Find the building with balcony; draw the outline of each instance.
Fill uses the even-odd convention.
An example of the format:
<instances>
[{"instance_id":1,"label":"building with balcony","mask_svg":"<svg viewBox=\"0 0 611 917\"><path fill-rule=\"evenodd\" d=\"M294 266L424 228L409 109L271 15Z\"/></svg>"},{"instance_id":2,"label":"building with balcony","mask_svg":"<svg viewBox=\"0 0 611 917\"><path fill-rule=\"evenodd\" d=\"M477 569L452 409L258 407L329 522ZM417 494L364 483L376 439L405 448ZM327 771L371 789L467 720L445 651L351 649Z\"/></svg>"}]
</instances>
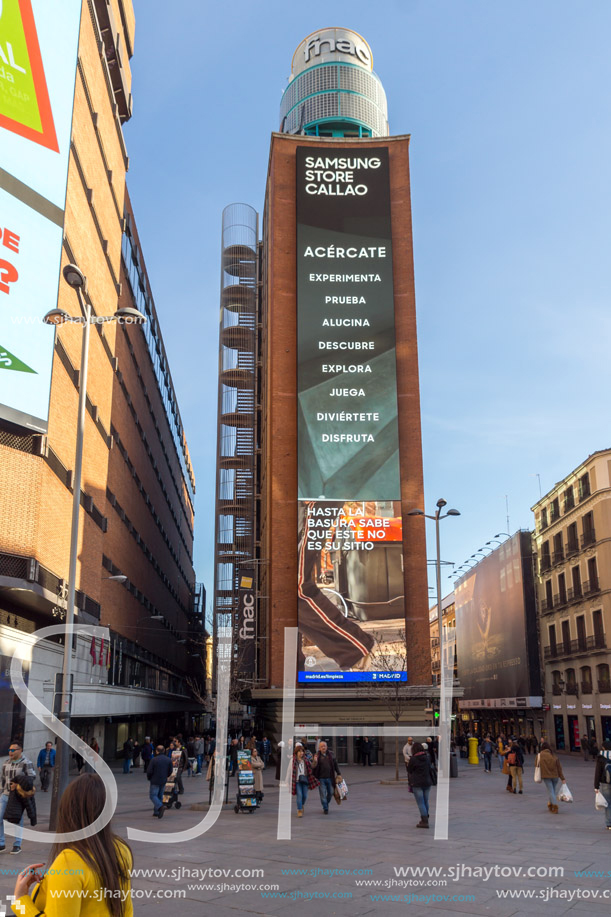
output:
<instances>
[{"instance_id":1,"label":"building with balcony","mask_svg":"<svg viewBox=\"0 0 611 917\"><path fill-rule=\"evenodd\" d=\"M611 738L611 648L607 642L611 629L611 450L600 450L589 457L534 505L537 564L537 600L546 694L549 709L546 725L548 734L558 750L578 751L582 734L595 735L598 742Z\"/></svg>"}]
</instances>

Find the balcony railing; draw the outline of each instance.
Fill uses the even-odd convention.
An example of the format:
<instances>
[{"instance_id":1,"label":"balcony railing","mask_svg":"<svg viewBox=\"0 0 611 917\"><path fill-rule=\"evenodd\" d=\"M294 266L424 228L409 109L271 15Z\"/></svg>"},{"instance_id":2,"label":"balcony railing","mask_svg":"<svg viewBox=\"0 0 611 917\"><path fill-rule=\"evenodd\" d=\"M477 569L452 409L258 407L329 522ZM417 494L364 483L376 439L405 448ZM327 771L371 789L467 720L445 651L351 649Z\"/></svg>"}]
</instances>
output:
<instances>
[{"instance_id":1,"label":"balcony railing","mask_svg":"<svg viewBox=\"0 0 611 917\"><path fill-rule=\"evenodd\" d=\"M568 602L579 601L583 596L581 584L576 586L570 587L567 590L567 596Z\"/></svg>"},{"instance_id":2,"label":"balcony railing","mask_svg":"<svg viewBox=\"0 0 611 917\"><path fill-rule=\"evenodd\" d=\"M553 558L553 564L555 565L563 562L565 558L563 549L556 551L554 551L552 556Z\"/></svg>"},{"instance_id":3,"label":"balcony railing","mask_svg":"<svg viewBox=\"0 0 611 917\"><path fill-rule=\"evenodd\" d=\"M587 682L581 681L581 695L591 695L593 692L593 686L592 682Z\"/></svg>"},{"instance_id":4,"label":"balcony railing","mask_svg":"<svg viewBox=\"0 0 611 917\"><path fill-rule=\"evenodd\" d=\"M565 641L561 641L552 646L548 646L544 647L544 659L550 659L577 654L587 653L592 651L606 648L606 639L604 634L594 634L581 639Z\"/></svg>"},{"instance_id":5,"label":"balcony railing","mask_svg":"<svg viewBox=\"0 0 611 917\"><path fill-rule=\"evenodd\" d=\"M558 696L562 694L562 689L560 685L558 684L553 684L552 689L552 694Z\"/></svg>"},{"instance_id":6,"label":"balcony railing","mask_svg":"<svg viewBox=\"0 0 611 917\"><path fill-rule=\"evenodd\" d=\"M569 539L567 543L567 558L579 552L580 548L578 539L574 538L575 539Z\"/></svg>"},{"instance_id":7,"label":"balcony railing","mask_svg":"<svg viewBox=\"0 0 611 917\"><path fill-rule=\"evenodd\" d=\"M581 536L581 546L582 548L596 543L596 536L594 528L585 531Z\"/></svg>"},{"instance_id":8,"label":"balcony railing","mask_svg":"<svg viewBox=\"0 0 611 917\"><path fill-rule=\"evenodd\" d=\"M579 483L579 502L581 502L591 495L591 491L589 481L584 484Z\"/></svg>"},{"instance_id":9,"label":"balcony railing","mask_svg":"<svg viewBox=\"0 0 611 917\"><path fill-rule=\"evenodd\" d=\"M548 554L544 554L540 559L540 573L543 574L551 569L551 556Z\"/></svg>"},{"instance_id":10,"label":"balcony railing","mask_svg":"<svg viewBox=\"0 0 611 917\"><path fill-rule=\"evenodd\" d=\"M598 689L599 693L611 693L611 681L607 680L602 680L598 679Z\"/></svg>"},{"instance_id":11,"label":"balcony railing","mask_svg":"<svg viewBox=\"0 0 611 917\"><path fill-rule=\"evenodd\" d=\"M545 530L548 526L548 521L546 516L542 516L540 520L540 531L541 531Z\"/></svg>"},{"instance_id":12,"label":"balcony railing","mask_svg":"<svg viewBox=\"0 0 611 917\"><path fill-rule=\"evenodd\" d=\"M567 599L566 588L564 591L559 593L554 596L554 606L559 607L563 606L567 604Z\"/></svg>"},{"instance_id":13,"label":"balcony railing","mask_svg":"<svg viewBox=\"0 0 611 917\"><path fill-rule=\"evenodd\" d=\"M578 685L575 683L567 683L565 687L566 694L571 695L578 695Z\"/></svg>"},{"instance_id":14,"label":"balcony railing","mask_svg":"<svg viewBox=\"0 0 611 917\"><path fill-rule=\"evenodd\" d=\"M590 595L596 593L600 591L600 587L599 582L597 577L591 577L589 581L584 581L583 586L583 595Z\"/></svg>"},{"instance_id":15,"label":"balcony railing","mask_svg":"<svg viewBox=\"0 0 611 917\"><path fill-rule=\"evenodd\" d=\"M542 613L553 610L554 606L554 601L548 597L541 599L541 611Z\"/></svg>"},{"instance_id":16,"label":"balcony railing","mask_svg":"<svg viewBox=\"0 0 611 917\"><path fill-rule=\"evenodd\" d=\"M572 494L569 496L565 497L563 505L563 510L565 514L567 512L575 507L575 502L574 495Z\"/></svg>"}]
</instances>

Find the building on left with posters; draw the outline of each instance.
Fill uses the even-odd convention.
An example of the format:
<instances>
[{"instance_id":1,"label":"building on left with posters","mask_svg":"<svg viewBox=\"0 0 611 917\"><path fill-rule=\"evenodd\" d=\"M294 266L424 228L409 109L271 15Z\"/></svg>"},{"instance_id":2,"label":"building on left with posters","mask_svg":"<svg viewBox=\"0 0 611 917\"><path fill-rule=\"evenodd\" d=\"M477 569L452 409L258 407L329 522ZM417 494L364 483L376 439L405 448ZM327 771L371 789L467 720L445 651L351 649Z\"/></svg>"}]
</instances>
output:
<instances>
[{"instance_id":1,"label":"building on left with posters","mask_svg":"<svg viewBox=\"0 0 611 917\"><path fill-rule=\"evenodd\" d=\"M32 0L30 18L17 3L4 10L0 96L0 660L0 755L14 736L25 735L25 751L31 758L51 735L17 700L9 680L9 662L16 645L31 647L25 667L28 686L47 708L53 707L54 675L61 670L63 649L60 640L35 641L35 631L65 620L81 354L82 326L68 322L54 329L42 323L43 315L56 307L75 317L80 314L78 296L60 277L60 267L76 262L87 278L86 294L94 315L113 315L118 308L135 307L147 317L146 325L94 324L90 336L75 607L76 621L108 627L107 638L77 637L73 656L74 690L72 731L98 743L107 761L120 754L127 735L140 740L190 728L190 712L198 712L186 687L190 664L202 667L195 649L204 651L204 622L194 603L195 577L193 568L194 476L125 180L128 160L122 125L131 115L131 71L135 18L131 0L58 0L51 18L43 0Z\"/></svg>"}]
</instances>

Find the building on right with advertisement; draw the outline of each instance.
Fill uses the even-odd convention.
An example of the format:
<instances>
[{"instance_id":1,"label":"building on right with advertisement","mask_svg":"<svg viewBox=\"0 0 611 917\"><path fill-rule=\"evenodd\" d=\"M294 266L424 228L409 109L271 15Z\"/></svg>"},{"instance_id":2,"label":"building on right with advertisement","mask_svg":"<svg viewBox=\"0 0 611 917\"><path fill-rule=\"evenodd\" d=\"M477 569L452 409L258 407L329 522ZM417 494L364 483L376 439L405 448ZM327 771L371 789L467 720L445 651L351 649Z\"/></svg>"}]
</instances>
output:
<instances>
[{"instance_id":1,"label":"building on right with advertisement","mask_svg":"<svg viewBox=\"0 0 611 917\"><path fill-rule=\"evenodd\" d=\"M455 596L457 670L460 686L464 692L459 704L463 726L467 728L466 714L469 719L468 727L477 735L542 735L544 728L533 564L532 537L530 531L519 531L500 545L455 582Z\"/></svg>"},{"instance_id":2,"label":"building on right with advertisement","mask_svg":"<svg viewBox=\"0 0 611 917\"><path fill-rule=\"evenodd\" d=\"M538 558L537 585L540 631L546 692L549 700L546 725L549 734L559 751L579 751L583 734L600 743L605 739L611 739L611 698L610 655L606 635L611 629L611 450L598 450L572 471L532 507L535 517L535 539Z\"/></svg>"}]
</instances>

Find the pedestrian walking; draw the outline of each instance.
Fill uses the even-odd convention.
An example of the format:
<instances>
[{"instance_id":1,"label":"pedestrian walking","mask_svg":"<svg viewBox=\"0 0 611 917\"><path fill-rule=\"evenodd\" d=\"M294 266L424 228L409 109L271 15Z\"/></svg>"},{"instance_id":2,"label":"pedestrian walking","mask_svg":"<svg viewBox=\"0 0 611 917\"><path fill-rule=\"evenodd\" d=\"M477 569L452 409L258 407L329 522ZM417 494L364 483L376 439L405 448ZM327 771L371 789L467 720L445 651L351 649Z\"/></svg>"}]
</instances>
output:
<instances>
[{"instance_id":1,"label":"pedestrian walking","mask_svg":"<svg viewBox=\"0 0 611 917\"><path fill-rule=\"evenodd\" d=\"M12 824L22 825L25 814L28 815L31 825L35 826L37 822L35 799L35 791L33 778L24 774L17 775L10 786L9 797L4 817L4 820Z\"/></svg>"},{"instance_id":2,"label":"pedestrian walking","mask_svg":"<svg viewBox=\"0 0 611 917\"><path fill-rule=\"evenodd\" d=\"M408 782L418 806L421 818L416 827L429 829L429 794L432 783L431 772L431 762L427 751L421 743L415 742L412 747L412 753L408 765Z\"/></svg>"},{"instance_id":3,"label":"pedestrian walking","mask_svg":"<svg viewBox=\"0 0 611 917\"><path fill-rule=\"evenodd\" d=\"M498 738L497 747L497 751L499 763L499 767L502 772L505 764L505 756L509 750L509 746L507 745L507 741L504 735L500 734Z\"/></svg>"},{"instance_id":4,"label":"pedestrian walking","mask_svg":"<svg viewBox=\"0 0 611 917\"><path fill-rule=\"evenodd\" d=\"M150 737L147 736L141 748L141 756L143 764L143 769L146 776L147 773L148 765L154 755L154 748Z\"/></svg>"},{"instance_id":5,"label":"pedestrian walking","mask_svg":"<svg viewBox=\"0 0 611 917\"><path fill-rule=\"evenodd\" d=\"M9 747L9 757L3 764L1 776L0 817L0 853L5 851L4 820L12 785L17 777L24 776L35 778L36 774L33 764L23 753L22 744L18 741L13 741ZM23 820L23 811L15 837L11 853L16 854L21 853L21 844Z\"/></svg>"},{"instance_id":6,"label":"pedestrian walking","mask_svg":"<svg viewBox=\"0 0 611 917\"><path fill-rule=\"evenodd\" d=\"M85 765L85 762L83 757L80 753L75 751L73 755L77 768L78 774L81 774ZM80 738L81 742L86 745L87 743L84 735L81 735Z\"/></svg>"},{"instance_id":7,"label":"pedestrian walking","mask_svg":"<svg viewBox=\"0 0 611 917\"><path fill-rule=\"evenodd\" d=\"M516 794L518 785L519 785L519 794L523 794L523 781L524 759L524 754L522 749L518 743L514 743L511 747L507 756L507 761L509 768L513 793Z\"/></svg>"},{"instance_id":8,"label":"pedestrian walking","mask_svg":"<svg viewBox=\"0 0 611 917\"><path fill-rule=\"evenodd\" d=\"M292 760L292 782L291 780L292 793L296 798L298 817L303 817L309 789L313 789L320 785L314 775L310 763L305 756L303 746L300 745L295 748Z\"/></svg>"},{"instance_id":9,"label":"pedestrian walking","mask_svg":"<svg viewBox=\"0 0 611 917\"><path fill-rule=\"evenodd\" d=\"M137 740L135 740L134 745L132 759L132 768L139 768L140 764L141 746Z\"/></svg>"},{"instance_id":10,"label":"pedestrian walking","mask_svg":"<svg viewBox=\"0 0 611 917\"><path fill-rule=\"evenodd\" d=\"M482 741L480 745L480 750L483 756L484 762L484 773L491 773L491 766L492 756L495 750L495 745L490 735L487 735Z\"/></svg>"},{"instance_id":11,"label":"pedestrian walking","mask_svg":"<svg viewBox=\"0 0 611 917\"><path fill-rule=\"evenodd\" d=\"M402 752L406 769L407 770L408 764L412 754L413 742L413 737L409 736L406 743L403 747Z\"/></svg>"},{"instance_id":12,"label":"pedestrian walking","mask_svg":"<svg viewBox=\"0 0 611 917\"><path fill-rule=\"evenodd\" d=\"M175 779L178 795L184 794L184 785L182 779L182 775L184 771L188 766L189 761L186 749L182 742L181 738L177 737L174 740L170 756L173 767L177 768Z\"/></svg>"},{"instance_id":13,"label":"pedestrian walking","mask_svg":"<svg viewBox=\"0 0 611 917\"><path fill-rule=\"evenodd\" d=\"M40 871L45 864L37 863L26 866L19 875L15 884L13 908L15 914L32 915L68 915L78 917L133 917L133 908L130 887L130 874L133 864L133 857L129 846L112 831L109 823L97 833L79 840L71 840L56 843L52 851L53 862L43 877ZM106 791L102 780L97 774L83 774L69 784L59 803L57 829L60 836L87 828L101 815L105 803Z\"/></svg>"},{"instance_id":14,"label":"pedestrian walking","mask_svg":"<svg viewBox=\"0 0 611 917\"><path fill-rule=\"evenodd\" d=\"M127 774L131 773L131 765L133 756L134 748L134 741L130 736L124 743L123 748L124 755L123 768L123 773Z\"/></svg>"},{"instance_id":15,"label":"pedestrian walking","mask_svg":"<svg viewBox=\"0 0 611 917\"><path fill-rule=\"evenodd\" d=\"M365 735L361 741L360 749L361 751L362 765L365 766L367 765L372 766L371 761L371 756L373 749L373 744L370 739Z\"/></svg>"},{"instance_id":16,"label":"pedestrian walking","mask_svg":"<svg viewBox=\"0 0 611 917\"><path fill-rule=\"evenodd\" d=\"M558 814L557 792L565 778L563 773L561 764L558 758L553 752L548 742L541 742L540 751L536 760L536 766L540 767L542 780L545 784L548 792L548 808L552 814Z\"/></svg>"},{"instance_id":17,"label":"pedestrian walking","mask_svg":"<svg viewBox=\"0 0 611 917\"><path fill-rule=\"evenodd\" d=\"M234 738L231 741L229 748L229 777L236 773L238 768L238 752L239 748L238 744L238 740Z\"/></svg>"},{"instance_id":18,"label":"pedestrian walking","mask_svg":"<svg viewBox=\"0 0 611 917\"><path fill-rule=\"evenodd\" d=\"M256 747L251 750L251 768L253 772L254 786L255 793L259 802L263 799L264 794L263 775L264 763L263 759L259 754Z\"/></svg>"},{"instance_id":19,"label":"pedestrian walking","mask_svg":"<svg viewBox=\"0 0 611 917\"><path fill-rule=\"evenodd\" d=\"M438 738L428 737L426 740L425 750L427 751L431 765L436 767L436 763L438 755Z\"/></svg>"},{"instance_id":20,"label":"pedestrian walking","mask_svg":"<svg viewBox=\"0 0 611 917\"><path fill-rule=\"evenodd\" d=\"M325 741L321 741L317 752L313 759L313 773L319 784L319 791L322 808L325 815L329 813L329 804L334 795L336 780L341 777L337 762L333 754Z\"/></svg>"},{"instance_id":21,"label":"pedestrian walking","mask_svg":"<svg viewBox=\"0 0 611 917\"><path fill-rule=\"evenodd\" d=\"M52 775L55 764L56 752L51 741L47 741L44 748L39 752L37 760L37 766L43 792L47 792L50 779Z\"/></svg>"},{"instance_id":22,"label":"pedestrian walking","mask_svg":"<svg viewBox=\"0 0 611 917\"><path fill-rule=\"evenodd\" d=\"M195 738L193 750L197 765L197 774L201 774L203 765L205 746L204 740L202 736L198 734Z\"/></svg>"},{"instance_id":23,"label":"pedestrian walking","mask_svg":"<svg viewBox=\"0 0 611 917\"><path fill-rule=\"evenodd\" d=\"M164 813L163 796L166 783L173 769L172 761L166 753L163 745L158 745L155 751L155 756L149 761L146 772L147 777L150 782L149 796L154 808L153 817L162 818Z\"/></svg>"},{"instance_id":24,"label":"pedestrian walking","mask_svg":"<svg viewBox=\"0 0 611 917\"><path fill-rule=\"evenodd\" d=\"M588 762L589 750L589 743L588 739L587 734L584 733L581 737L580 741L580 745L584 760L584 761Z\"/></svg>"},{"instance_id":25,"label":"pedestrian walking","mask_svg":"<svg viewBox=\"0 0 611 917\"><path fill-rule=\"evenodd\" d=\"M268 766L269 760L271 753L271 743L265 734L262 739L260 753L263 759L265 768Z\"/></svg>"},{"instance_id":26,"label":"pedestrian walking","mask_svg":"<svg viewBox=\"0 0 611 917\"><path fill-rule=\"evenodd\" d=\"M590 739L588 743L589 750L592 760L596 760L599 753L599 749L595 734L593 732Z\"/></svg>"},{"instance_id":27,"label":"pedestrian walking","mask_svg":"<svg viewBox=\"0 0 611 917\"><path fill-rule=\"evenodd\" d=\"M607 803L607 807L605 810L605 825L607 830L611 831L611 740L605 740L596 761L594 781L594 787L595 791L600 791Z\"/></svg>"}]
</instances>

